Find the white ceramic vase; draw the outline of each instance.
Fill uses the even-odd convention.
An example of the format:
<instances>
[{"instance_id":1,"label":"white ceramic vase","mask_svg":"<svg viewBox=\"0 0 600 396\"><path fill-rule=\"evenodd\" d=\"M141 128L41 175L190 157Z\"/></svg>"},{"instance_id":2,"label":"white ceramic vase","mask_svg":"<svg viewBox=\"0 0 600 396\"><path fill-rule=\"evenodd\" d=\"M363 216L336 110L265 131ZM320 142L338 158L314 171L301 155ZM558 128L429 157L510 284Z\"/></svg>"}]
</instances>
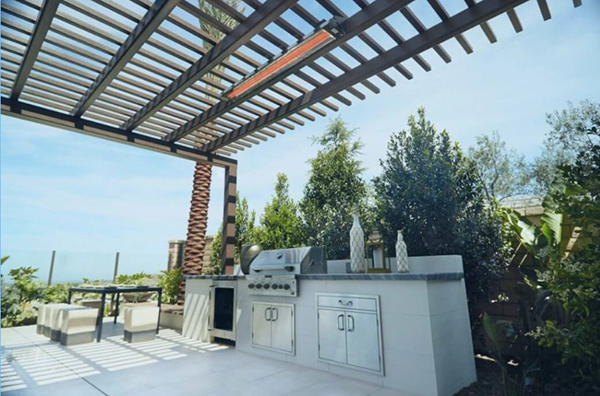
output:
<instances>
[{"instance_id":1,"label":"white ceramic vase","mask_svg":"<svg viewBox=\"0 0 600 396\"><path fill-rule=\"evenodd\" d=\"M350 231L350 254L351 272L365 272L365 246L364 233L361 227L357 213L354 213L354 219L352 227Z\"/></svg>"},{"instance_id":2,"label":"white ceramic vase","mask_svg":"<svg viewBox=\"0 0 600 396\"><path fill-rule=\"evenodd\" d=\"M409 271L408 257L407 252L407 248L403 238L402 232L399 229L396 244L395 246L396 250L396 261L398 272L403 273L408 273Z\"/></svg>"}]
</instances>

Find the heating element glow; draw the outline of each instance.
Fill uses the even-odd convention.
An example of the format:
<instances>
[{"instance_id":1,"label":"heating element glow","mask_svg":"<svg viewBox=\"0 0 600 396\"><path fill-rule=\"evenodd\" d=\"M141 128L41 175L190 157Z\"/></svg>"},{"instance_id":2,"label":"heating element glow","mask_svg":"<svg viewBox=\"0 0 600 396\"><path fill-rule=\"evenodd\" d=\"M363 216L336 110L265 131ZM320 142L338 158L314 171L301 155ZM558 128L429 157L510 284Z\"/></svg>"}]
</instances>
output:
<instances>
[{"instance_id":1,"label":"heating element glow","mask_svg":"<svg viewBox=\"0 0 600 396\"><path fill-rule=\"evenodd\" d=\"M271 63L237 85L229 92L225 93L226 99L232 99L267 81L281 71L294 65L304 58L325 45L335 39L334 35L325 29L321 29L288 51Z\"/></svg>"}]
</instances>

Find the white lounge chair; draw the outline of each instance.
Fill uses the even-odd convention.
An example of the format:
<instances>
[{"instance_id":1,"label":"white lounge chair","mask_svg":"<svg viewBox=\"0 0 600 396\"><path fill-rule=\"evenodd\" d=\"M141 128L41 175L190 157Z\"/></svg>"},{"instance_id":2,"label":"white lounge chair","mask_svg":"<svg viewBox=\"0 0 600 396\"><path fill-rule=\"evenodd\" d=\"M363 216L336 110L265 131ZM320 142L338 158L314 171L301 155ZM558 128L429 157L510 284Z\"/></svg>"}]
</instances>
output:
<instances>
[{"instance_id":1,"label":"white lounge chair","mask_svg":"<svg viewBox=\"0 0 600 396\"><path fill-rule=\"evenodd\" d=\"M124 310L124 340L131 343L138 342L149 341L155 339L159 316L159 308L156 306L139 306L135 307L126 307Z\"/></svg>"},{"instance_id":2,"label":"white lounge chair","mask_svg":"<svg viewBox=\"0 0 600 396\"><path fill-rule=\"evenodd\" d=\"M66 346L79 344L93 342L96 334L96 324L99 310L96 308L81 307L77 309L68 308L61 310L61 322L60 343Z\"/></svg>"}]
</instances>

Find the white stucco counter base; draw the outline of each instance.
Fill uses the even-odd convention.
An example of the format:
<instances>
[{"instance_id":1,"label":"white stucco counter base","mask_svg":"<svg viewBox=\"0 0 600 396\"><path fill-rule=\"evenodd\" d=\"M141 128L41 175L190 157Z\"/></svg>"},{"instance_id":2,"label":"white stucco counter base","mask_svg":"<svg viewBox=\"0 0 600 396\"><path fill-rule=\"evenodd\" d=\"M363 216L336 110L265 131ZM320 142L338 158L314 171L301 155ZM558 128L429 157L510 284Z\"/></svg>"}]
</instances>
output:
<instances>
[{"instance_id":1,"label":"white stucco counter base","mask_svg":"<svg viewBox=\"0 0 600 396\"><path fill-rule=\"evenodd\" d=\"M476 380L476 375L461 258L457 256L411 257L411 274L370 275L343 274L299 275L299 297L252 296L243 277L222 276L187 278L183 332L184 336L210 342L209 320L211 286L216 282L232 282L236 283L235 336L236 348L243 351L377 384L400 391L407 395L438 396L450 396ZM317 313L317 294L328 293L335 295L378 296L379 302L378 322L381 337L383 373L372 373L367 370L358 370L342 365L328 363L319 358L319 327ZM293 304L294 348L293 353L284 353L254 346L252 340L252 303ZM416 272L422 266L429 267Z\"/></svg>"}]
</instances>

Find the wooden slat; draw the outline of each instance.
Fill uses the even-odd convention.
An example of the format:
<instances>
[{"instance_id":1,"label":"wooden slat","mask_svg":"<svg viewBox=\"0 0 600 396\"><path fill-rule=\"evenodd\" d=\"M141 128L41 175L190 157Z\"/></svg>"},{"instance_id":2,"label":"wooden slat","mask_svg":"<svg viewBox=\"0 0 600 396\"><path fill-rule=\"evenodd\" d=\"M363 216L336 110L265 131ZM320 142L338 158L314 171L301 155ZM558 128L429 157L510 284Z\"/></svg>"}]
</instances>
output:
<instances>
[{"instance_id":1,"label":"wooden slat","mask_svg":"<svg viewBox=\"0 0 600 396\"><path fill-rule=\"evenodd\" d=\"M537 0L538 6L542 15L544 21L551 19L551 14L546 0Z\"/></svg>"},{"instance_id":2,"label":"wooden slat","mask_svg":"<svg viewBox=\"0 0 600 396\"><path fill-rule=\"evenodd\" d=\"M358 33L358 38L363 41L366 45L379 55L383 54L385 52L383 48L366 32ZM338 7L329 0L317 0L327 11L331 13L335 16L339 16L345 18L349 16L343 12L343 10ZM400 65L394 65L394 68L406 78L410 80L413 76L404 66Z\"/></svg>"},{"instance_id":3,"label":"wooden slat","mask_svg":"<svg viewBox=\"0 0 600 396\"><path fill-rule=\"evenodd\" d=\"M306 22L315 28L322 22L303 7L299 4L298 3L290 9ZM357 51L350 45L347 43L343 43L339 48L341 49L360 63L363 63L367 61L366 57L365 57ZM390 86L395 86L395 81L389 76L385 72L381 72L376 75L384 82Z\"/></svg>"},{"instance_id":4,"label":"wooden slat","mask_svg":"<svg viewBox=\"0 0 600 396\"><path fill-rule=\"evenodd\" d=\"M484 33L488 39L492 44L498 41L493 31L488 23L484 21L480 25L481 28ZM475 0L465 0L466 4L470 7L474 7L476 3L475 4Z\"/></svg>"},{"instance_id":5,"label":"wooden slat","mask_svg":"<svg viewBox=\"0 0 600 396\"><path fill-rule=\"evenodd\" d=\"M523 28L516 12L513 8L512 10L507 11L507 15L516 33L522 32Z\"/></svg>"},{"instance_id":6,"label":"wooden slat","mask_svg":"<svg viewBox=\"0 0 600 396\"><path fill-rule=\"evenodd\" d=\"M402 44L405 40L400 34L390 23L385 20L383 20L377 24L388 36L398 44ZM423 70L427 71L431 71L431 66L420 54L412 58ZM357 5L362 8L364 8L370 3L366 0L354 0Z\"/></svg>"},{"instance_id":7,"label":"wooden slat","mask_svg":"<svg viewBox=\"0 0 600 396\"><path fill-rule=\"evenodd\" d=\"M438 16L442 21L446 21L450 17L448 13L445 9L439 2L439 0L428 0L429 5L431 6ZM466 38L461 34L457 34L455 38L467 54L471 54L474 50Z\"/></svg>"},{"instance_id":8,"label":"wooden slat","mask_svg":"<svg viewBox=\"0 0 600 396\"><path fill-rule=\"evenodd\" d=\"M410 9L409 7L404 7L400 12L419 34L423 34L426 29L424 25ZM442 59L446 63L451 63L451 57L441 45L437 45L432 48Z\"/></svg>"}]
</instances>

